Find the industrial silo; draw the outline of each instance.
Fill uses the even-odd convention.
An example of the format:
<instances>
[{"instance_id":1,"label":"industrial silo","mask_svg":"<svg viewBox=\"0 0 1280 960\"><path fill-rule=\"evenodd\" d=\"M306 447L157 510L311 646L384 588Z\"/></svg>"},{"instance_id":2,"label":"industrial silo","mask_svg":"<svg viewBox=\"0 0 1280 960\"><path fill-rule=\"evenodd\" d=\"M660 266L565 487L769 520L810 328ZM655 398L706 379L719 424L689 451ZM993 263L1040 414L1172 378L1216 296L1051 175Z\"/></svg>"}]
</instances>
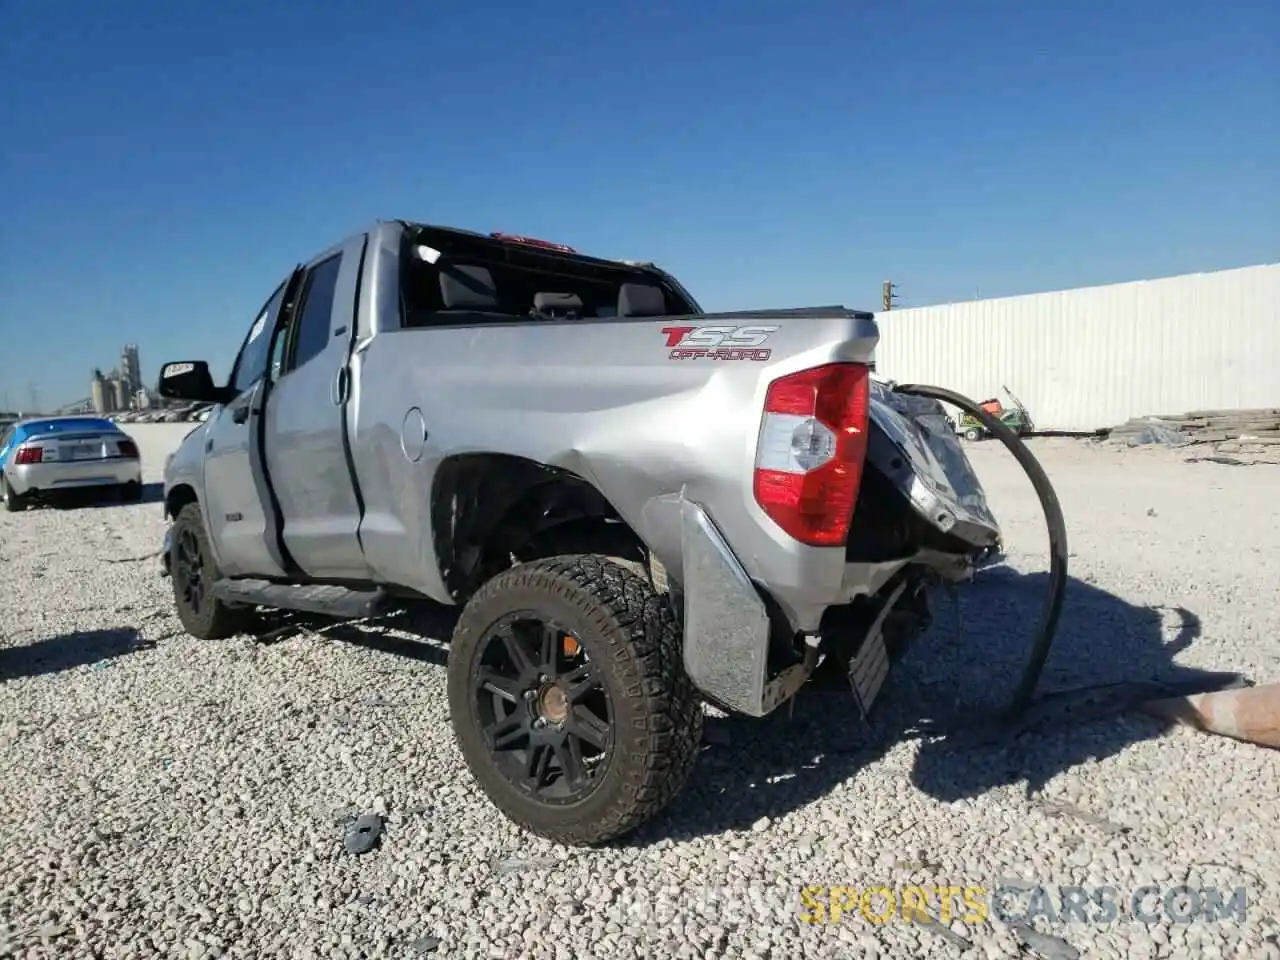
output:
<instances>
[{"instance_id":1,"label":"industrial silo","mask_svg":"<svg viewBox=\"0 0 1280 960\"><path fill-rule=\"evenodd\" d=\"M91 385L91 402L94 412L101 414L112 412L114 397L100 370L94 369Z\"/></svg>"}]
</instances>

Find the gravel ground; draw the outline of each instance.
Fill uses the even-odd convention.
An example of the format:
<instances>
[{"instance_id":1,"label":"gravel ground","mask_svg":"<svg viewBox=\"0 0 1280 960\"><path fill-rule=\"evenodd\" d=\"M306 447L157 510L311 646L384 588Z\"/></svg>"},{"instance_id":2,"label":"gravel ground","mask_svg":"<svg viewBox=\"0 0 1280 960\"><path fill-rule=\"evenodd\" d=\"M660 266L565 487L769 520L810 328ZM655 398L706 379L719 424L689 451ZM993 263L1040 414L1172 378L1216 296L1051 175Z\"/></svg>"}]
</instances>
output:
<instances>
[{"instance_id":1,"label":"gravel ground","mask_svg":"<svg viewBox=\"0 0 1280 960\"><path fill-rule=\"evenodd\" d=\"M978 744L907 738L912 721L1009 689L1042 598L1045 540L1031 488L999 446L987 442L972 452L1007 534L1007 563L983 572L955 607L942 597L937 624L896 673L875 725L859 728L846 694L806 692L790 718L709 719L701 763L677 806L623 847L588 853L527 837L495 813L475 788L452 743L444 694L443 645L391 627L207 644L182 635L154 558L164 526L157 502L0 515L0 825L0 953L26 957L736 957L1015 956L1028 936L1045 957L1280 957L1280 753L1127 715L1091 722L1061 720L1014 742ZM1069 522L1073 580L1046 688L1228 669L1262 682L1280 680L1280 467L1184 463L1185 453L1048 440L1033 445L1059 490ZM1030 934L997 916L966 924L958 906L948 924L873 923L851 905L838 923L799 923L801 886L894 887L994 886L1016 882L1044 887L1046 912L1062 907L1062 886L1111 887L1122 904L1152 883L1151 920L1037 919ZM1160 896L1181 884L1201 891L1245 888L1247 917L1174 923ZM366 811L386 815L380 846L358 858L342 850L343 819ZM150 481L187 426L136 428ZM447 616L419 628L447 637Z\"/></svg>"}]
</instances>

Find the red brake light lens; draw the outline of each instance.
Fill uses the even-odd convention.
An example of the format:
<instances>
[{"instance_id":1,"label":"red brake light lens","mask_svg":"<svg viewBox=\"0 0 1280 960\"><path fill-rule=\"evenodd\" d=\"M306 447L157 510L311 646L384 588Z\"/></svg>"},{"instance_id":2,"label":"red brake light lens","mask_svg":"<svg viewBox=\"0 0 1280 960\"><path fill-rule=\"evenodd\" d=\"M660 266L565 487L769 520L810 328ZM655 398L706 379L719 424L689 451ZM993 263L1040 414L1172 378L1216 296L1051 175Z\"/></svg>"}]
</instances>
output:
<instances>
[{"instance_id":1,"label":"red brake light lens","mask_svg":"<svg viewBox=\"0 0 1280 960\"><path fill-rule=\"evenodd\" d=\"M124 439L116 442L120 457L136 459L139 455L136 445L132 440Z\"/></svg>"},{"instance_id":2,"label":"red brake light lens","mask_svg":"<svg viewBox=\"0 0 1280 960\"><path fill-rule=\"evenodd\" d=\"M15 465L34 464L38 464L43 462L43 448L39 447L20 447L15 454Z\"/></svg>"},{"instance_id":3,"label":"red brake light lens","mask_svg":"<svg viewBox=\"0 0 1280 960\"><path fill-rule=\"evenodd\" d=\"M758 504L790 537L812 546L838 546L846 541L860 485L867 444L870 384L868 367L862 364L834 363L784 376L773 382L767 393L758 444L753 487Z\"/></svg>"},{"instance_id":4,"label":"red brake light lens","mask_svg":"<svg viewBox=\"0 0 1280 960\"><path fill-rule=\"evenodd\" d=\"M498 232L491 232L490 237L497 240L542 248L570 254L576 254L577 250L567 245L529 237Z\"/></svg>"}]
</instances>

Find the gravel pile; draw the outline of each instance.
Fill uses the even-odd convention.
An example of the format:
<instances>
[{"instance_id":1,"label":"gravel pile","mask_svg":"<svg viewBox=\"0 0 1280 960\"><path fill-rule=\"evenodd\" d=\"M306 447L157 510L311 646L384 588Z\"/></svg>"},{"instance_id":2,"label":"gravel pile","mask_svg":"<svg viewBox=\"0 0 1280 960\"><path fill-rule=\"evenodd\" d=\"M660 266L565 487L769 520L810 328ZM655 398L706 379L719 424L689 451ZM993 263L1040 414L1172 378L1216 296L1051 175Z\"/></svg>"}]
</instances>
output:
<instances>
[{"instance_id":1,"label":"gravel pile","mask_svg":"<svg viewBox=\"0 0 1280 960\"><path fill-rule=\"evenodd\" d=\"M759 721L709 717L701 762L677 806L621 848L583 852L527 837L491 809L460 762L447 721L443 665L449 618L204 644L182 635L154 558L164 526L157 502L0 515L0 957L739 957L1014 956L1024 949L1045 957L1280 957L1280 754L1129 715L1083 724L1066 721L1016 741L965 747L905 738L913 721L1010 689L1042 597L1045 540L1031 487L996 443L970 445L1007 536L1007 556L953 605L942 597L936 625L897 673L874 728L860 729L845 694L806 693L793 712ZM1058 488L1070 523L1073 583L1045 686L1058 687L1220 670L1241 672L1261 682L1280 680L1280 467L1183 462L1181 452L1040 440L1034 447ZM1111 887L1123 906L1144 886L1246 893L1246 918L1180 923L1152 896L1153 921L962 922L962 904L935 924L868 921L855 902L865 887L991 887L1040 884L1060 911L1062 886ZM805 886L857 888L840 923L802 924L800 890ZM187 427L135 427L151 482ZM347 849L362 814L382 827L358 856Z\"/></svg>"}]
</instances>

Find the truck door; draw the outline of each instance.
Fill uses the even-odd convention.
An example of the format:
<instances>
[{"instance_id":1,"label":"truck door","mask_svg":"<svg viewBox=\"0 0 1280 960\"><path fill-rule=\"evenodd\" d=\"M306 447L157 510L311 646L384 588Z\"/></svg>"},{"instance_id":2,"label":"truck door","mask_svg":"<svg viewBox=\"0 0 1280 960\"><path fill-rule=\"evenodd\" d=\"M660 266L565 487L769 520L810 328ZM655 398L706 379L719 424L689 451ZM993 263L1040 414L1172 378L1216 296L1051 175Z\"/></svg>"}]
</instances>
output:
<instances>
[{"instance_id":1,"label":"truck door","mask_svg":"<svg viewBox=\"0 0 1280 960\"><path fill-rule=\"evenodd\" d=\"M371 576L359 539L361 512L345 442L344 419L346 412L349 350L355 331L356 295L365 239L362 235L320 255L306 267L289 316L283 354L265 402L264 448L267 471L281 511L283 544L293 560L310 578L364 581Z\"/></svg>"},{"instance_id":2,"label":"truck door","mask_svg":"<svg viewBox=\"0 0 1280 960\"><path fill-rule=\"evenodd\" d=\"M262 396L267 385L266 371L273 345L280 335L281 306L293 284L293 276L279 286L256 317L242 345L228 382L237 393L230 401L212 411L205 426L205 444L202 504L221 573L231 576L286 576L286 563L279 546L278 521L265 474L260 441Z\"/></svg>"}]
</instances>

